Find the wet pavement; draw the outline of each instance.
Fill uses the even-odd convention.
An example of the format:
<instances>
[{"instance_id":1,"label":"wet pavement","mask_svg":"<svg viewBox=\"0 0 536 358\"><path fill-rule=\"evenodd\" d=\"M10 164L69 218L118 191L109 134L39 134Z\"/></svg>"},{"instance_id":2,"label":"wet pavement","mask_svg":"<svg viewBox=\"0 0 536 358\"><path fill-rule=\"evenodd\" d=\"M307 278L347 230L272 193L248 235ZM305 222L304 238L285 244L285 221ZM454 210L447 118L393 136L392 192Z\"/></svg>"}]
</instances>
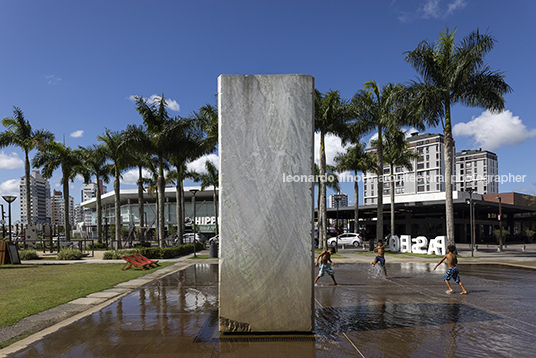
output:
<instances>
[{"instance_id":1,"label":"wet pavement","mask_svg":"<svg viewBox=\"0 0 536 358\"><path fill-rule=\"evenodd\" d=\"M459 264L461 278L469 294L463 296L457 284L451 283L457 293L448 295L443 278L445 269L443 265L433 272L434 263L387 263L389 279L385 280L378 267L372 268L368 263L345 263L334 266L339 287L334 287L329 277L322 277L315 288L315 331L310 334L220 336L217 326L218 288L218 264L195 264L141 286L110 304L49 334L6 357L208 357L431 357L536 357L536 351L536 270L499 265Z\"/></svg>"}]
</instances>

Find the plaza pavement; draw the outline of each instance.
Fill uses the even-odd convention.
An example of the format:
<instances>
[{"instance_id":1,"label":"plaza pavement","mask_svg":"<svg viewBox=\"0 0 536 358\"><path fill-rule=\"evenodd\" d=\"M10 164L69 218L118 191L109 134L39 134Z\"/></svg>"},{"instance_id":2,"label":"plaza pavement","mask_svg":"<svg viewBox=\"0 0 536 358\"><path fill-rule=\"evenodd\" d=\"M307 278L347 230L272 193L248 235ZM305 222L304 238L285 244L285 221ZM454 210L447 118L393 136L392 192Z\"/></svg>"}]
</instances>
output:
<instances>
[{"instance_id":1,"label":"plaza pavement","mask_svg":"<svg viewBox=\"0 0 536 358\"><path fill-rule=\"evenodd\" d=\"M217 270L217 259L206 259L190 260L191 255L176 259L160 260L164 262L176 262L171 266L155 270L144 276L118 285L111 289L91 294L86 297L64 304L52 309L26 318L12 326L0 329L0 341L6 341L33 332L38 332L1 350L0 357L23 357L46 356L50 354L31 347L42 347L47 338L68 327L73 327L96 315L101 315L112 307L117 307L127 302L137 307L141 303L132 300L133 295L139 298L146 287L159 286L167 286L160 282L167 282L175 277L181 277L189 282L192 278L186 278L189 272L197 272L196 276L202 281L204 276L210 284L200 284L199 282L189 283L198 291L208 290L203 299L208 300L216 300L205 304L217 306L217 284L214 280L214 270ZM496 246L479 245L479 249L473 252L474 257L471 257L471 251L468 245L457 244L460 265L476 264L488 270L489 265L504 265L523 268L536 269L536 244L522 245L509 245L501 252L497 252ZM204 312L198 316L203 318L200 323L196 320L197 328L191 328L192 317L187 320L178 319L177 323L180 327L172 328L183 333L185 337L193 336L197 341L203 343L204 338L209 337L205 345L186 345L194 350L186 350L180 349L181 354L189 353L193 356L218 356L228 352L221 340L217 349L213 346L215 334L214 312L210 313ZM345 258L334 258L335 264L350 264L336 267L337 277L343 288L353 292L358 285L369 289L377 296L367 296L372 308L383 300L385 292L373 287L369 287L358 280L354 283L354 273L347 268L354 267L360 267L363 272L374 257L373 253L365 253L361 248L353 249L339 249L339 254ZM347 353L354 353L358 356L364 356L356 345L356 339L349 337L355 332L347 328L326 332L325 326L316 332L316 347L322 346L322 341L329 346L338 341L338 348ZM386 257L390 275L394 274L396 279L402 281L407 278L402 273L404 264L426 264L414 267L425 267L429 271L430 264L434 264L439 260L400 254ZM315 298L317 309L324 313L317 313L316 322L322 326L322 322L326 323L325 313L333 310L335 306L346 306L348 301L334 303L332 296L325 296L325 288L315 288ZM103 260L97 256L87 257L82 260L70 261L64 261L61 263L87 264L96 263L124 262L120 260ZM176 356L174 355L156 354L146 347L130 357ZM159 309L174 311L177 301L158 300ZM71 348L65 356L103 356L94 353L88 355L82 354L75 348ZM312 348L309 344L305 344L305 356L318 355L318 348ZM161 326L158 330L147 330L149 336L157 340L165 338L160 337ZM53 261L23 261L23 264L47 264L58 263ZM286 354L300 346L294 343L284 345ZM320 282L322 287L329 287L332 281L324 277ZM439 282L436 289L434 280L434 291L444 292L441 280L435 280ZM160 343L172 350L176 346L165 340ZM399 309L409 304L403 299L395 306ZM185 295L183 304L188 305L188 300L195 296ZM110 351L110 355L105 354L104 356L128 356ZM484 312L498 313L499 309L491 308ZM430 292L421 293L422 289L418 289L419 294L426 296L432 296ZM343 320L345 313L337 312L339 319ZM536 329L533 334L529 332L529 338L536 338ZM318 338L318 331L326 333L323 337ZM519 326L527 325L521 317ZM236 347L229 350L235 357ZM197 254L208 255L208 249ZM394 287L398 288L399 282L388 280L395 283ZM419 276L428 285L427 278ZM107 325L113 325L117 323L107 321ZM341 334L346 337L343 342L340 338ZM474 287L467 287L470 294ZM201 267L198 271L191 266ZM373 274L372 280L379 279ZM122 347L127 346L131 343L124 343ZM360 327L358 331L362 332L364 327ZM444 333L438 333L438 337L442 336ZM369 281L372 276L369 270ZM378 313L373 311L375 318ZM486 291L480 287L480 292ZM183 312L177 317L183 317ZM365 315L372 313L365 311ZM129 342L133 338L129 336ZM332 356L328 354L320 356ZM329 336L334 339L325 338ZM105 345L111 344L107 341ZM433 299L438 300L434 295ZM175 282L172 287L176 286Z\"/></svg>"}]
</instances>

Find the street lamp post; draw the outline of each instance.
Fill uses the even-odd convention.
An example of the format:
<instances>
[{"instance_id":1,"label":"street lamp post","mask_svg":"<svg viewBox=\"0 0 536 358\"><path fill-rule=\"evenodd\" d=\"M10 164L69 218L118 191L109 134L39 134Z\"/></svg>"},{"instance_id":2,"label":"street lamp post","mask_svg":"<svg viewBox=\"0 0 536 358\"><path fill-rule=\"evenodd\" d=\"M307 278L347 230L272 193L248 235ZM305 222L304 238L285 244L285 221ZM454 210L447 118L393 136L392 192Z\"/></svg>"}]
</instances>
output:
<instances>
[{"instance_id":1,"label":"street lamp post","mask_svg":"<svg viewBox=\"0 0 536 358\"><path fill-rule=\"evenodd\" d=\"M196 219L196 193L200 190L196 189L190 189L190 191L193 195L193 206L194 216L193 223L194 241L194 257L197 257L196 252L196 223L195 225Z\"/></svg>"},{"instance_id":2,"label":"street lamp post","mask_svg":"<svg viewBox=\"0 0 536 358\"><path fill-rule=\"evenodd\" d=\"M475 190L472 188L467 188L466 191L469 192L470 196L469 202L470 208L470 219L471 239L471 255L473 258L474 254L474 232L473 213L473 207L472 194Z\"/></svg>"},{"instance_id":3,"label":"street lamp post","mask_svg":"<svg viewBox=\"0 0 536 358\"><path fill-rule=\"evenodd\" d=\"M12 237L11 210L11 203L17 198L16 196L12 196L6 195L7 196L3 196L3 198L8 204L9 225L10 233L9 238L9 242L12 243ZM30 209L31 208L28 208L28 212Z\"/></svg>"},{"instance_id":4,"label":"street lamp post","mask_svg":"<svg viewBox=\"0 0 536 358\"><path fill-rule=\"evenodd\" d=\"M499 238L499 247L498 251L502 251L503 242L502 229L502 200L500 196L498 196L495 198L499 200L499 218L498 216L500 233Z\"/></svg>"},{"instance_id":5,"label":"street lamp post","mask_svg":"<svg viewBox=\"0 0 536 358\"><path fill-rule=\"evenodd\" d=\"M336 215L336 228L338 236L340 234L339 225L339 203L342 198L338 195L336 195L335 194L334 199L336 202L336 210L337 208Z\"/></svg>"},{"instance_id":6,"label":"street lamp post","mask_svg":"<svg viewBox=\"0 0 536 358\"><path fill-rule=\"evenodd\" d=\"M6 234L5 227L5 214L3 204L0 204L2 213L2 239L5 239Z\"/></svg>"}]
</instances>

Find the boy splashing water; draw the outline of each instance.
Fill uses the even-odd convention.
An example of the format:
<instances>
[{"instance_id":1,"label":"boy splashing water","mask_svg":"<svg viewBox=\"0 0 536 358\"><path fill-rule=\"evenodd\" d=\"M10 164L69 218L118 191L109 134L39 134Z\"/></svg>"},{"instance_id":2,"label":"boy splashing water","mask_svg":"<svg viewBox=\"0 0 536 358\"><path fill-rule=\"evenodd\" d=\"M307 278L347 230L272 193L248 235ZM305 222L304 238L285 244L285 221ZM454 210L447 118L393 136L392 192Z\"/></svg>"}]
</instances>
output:
<instances>
[{"instance_id":1,"label":"boy splashing water","mask_svg":"<svg viewBox=\"0 0 536 358\"><path fill-rule=\"evenodd\" d=\"M458 285L462 288L462 292L459 294L468 294L464 287L460 279L458 270L457 265L456 247L453 245L449 245L447 248L448 252L436 265L433 270L434 270L445 260L447 260L448 269L444 277L444 281L448 287L447 294L452 294L454 292L449 282L452 277Z\"/></svg>"},{"instance_id":2,"label":"boy splashing water","mask_svg":"<svg viewBox=\"0 0 536 358\"><path fill-rule=\"evenodd\" d=\"M333 281L336 286L338 286L334 276L334 272L331 266L333 263L331 260L331 255L335 253L335 248L332 247L327 250L323 251L317 258L315 265L315 267L319 265L319 260L321 260L320 266L319 273L314 282L315 287L319 278L323 276L326 271L329 274Z\"/></svg>"}]
</instances>

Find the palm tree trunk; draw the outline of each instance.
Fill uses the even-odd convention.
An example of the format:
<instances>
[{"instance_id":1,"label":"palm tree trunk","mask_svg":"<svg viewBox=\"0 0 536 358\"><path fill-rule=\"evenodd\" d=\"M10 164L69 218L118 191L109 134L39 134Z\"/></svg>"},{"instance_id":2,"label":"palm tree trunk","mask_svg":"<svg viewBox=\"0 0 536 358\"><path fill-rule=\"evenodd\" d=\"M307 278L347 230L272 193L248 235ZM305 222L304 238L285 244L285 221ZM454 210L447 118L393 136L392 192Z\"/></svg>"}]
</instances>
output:
<instances>
[{"instance_id":1,"label":"palm tree trunk","mask_svg":"<svg viewBox=\"0 0 536 358\"><path fill-rule=\"evenodd\" d=\"M65 236L67 241L71 240L70 222L69 217L70 217L69 212L69 177L67 173L63 173L63 181L64 203L64 220ZM58 244L59 246L59 241Z\"/></svg>"},{"instance_id":2,"label":"palm tree trunk","mask_svg":"<svg viewBox=\"0 0 536 358\"><path fill-rule=\"evenodd\" d=\"M158 235L159 247L163 247L163 243L165 238L165 215L164 211L165 199L165 180L163 175L159 175L158 180L158 207L159 211L158 212Z\"/></svg>"},{"instance_id":3,"label":"palm tree trunk","mask_svg":"<svg viewBox=\"0 0 536 358\"><path fill-rule=\"evenodd\" d=\"M97 235L98 243L102 243L102 219L101 194L101 190L99 176L96 176L97 189L96 194L96 217L97 231Z\"/></svg>"},{"instance_id":4,"label":"palm tree trunk","mask_svg":"<svg viewBox=\"0 0 536 358\"><path fill-rule=\"evenodd\" d=\"M381 126L378 126L378 134L377 157L377 168L378 172L377 179L378 177L377 194L377 213L376 236L376 240L383 240L383 149L382 134L382 130Z\"/></svg>"},{"instance_id":5,"label":"palm tree trunk","mask_svg":"<svg viewBox=\"0 0 536 358\"><path fill-rule=\"evenodd\" d=\"M454 144L451 132L444 132L445 140L444 144L445 158L445 194L446 198L445 202L446 208L446 221L447 241L447 245L455 245L454 226L453 194L452 191L452 179L453 157L453 148Z\"/></svg>"},{"instance_id":6,"label":"palm tree trunk","mask_svg":"<svg viewBox=\"0 0 536 358\"><path fill-rule=\"evenodd\" d=\"M391 164L390 173L390 185L391 217L390 236L394 236L395 234L395 186L394 173L394 169L392 165Z\"/></svg>"},{"instance_id":7,"label":"palm tree trunk","mask_svg":"<svg viewBox=\"0 0 536 358\"><path fill-rule=\"evenodd\" d=\"M138 166L139 172L139 177L137 185L138 185L138 203L139 219L140 235L142 243L145 239L145 236L143 232L142 233L142 228L145 227L144 222L144 191L142 177L142 166Z\"/></svg>"},{"instance_id":8,"label":"palm tree trunk","mask_svg":"<svg viewBox=\"0 0 536 358\"><path fill-rule=\"evenodd\" d=\"M26 199L26 213L27 211L26 223L29 224L32 222L32 215L31 198L31 194L30 189L31 191L30 178L30 167L31 169L28 152L29 151L25 150L25 180L26 196L25 201Z\"/></svg>"},{"instance_id":9,"label":"palm tree trunk","mask_svg":"<svg viewBox=\"0 0 536 358\"><path fill-rule=\"evenodd\" d=\"M327 218L326 195L326 182L325 178L326 170L326 159L325 150L324 135L321 131L320 136L320 154L319 177L319 208L318 212L319 216L319 226L318 230L319 234L319 242L321 246L321 249L326 250L328 246L327 245Z\"/></svg>"},{"instance_id":10,"label":"palm tree trunk","mask_svg":"<svg viewBox=\"0 0 536 358\"><path fill-rule=\"evenodd\" d=\"M182 178L177 178L176 193L176 208L177 228L178 244L181 245L183 244L183 236L185 232L184 221L185 221L184 204L184 190L183 185ZM179 167L177 167L177 172L179 172Z\"/></svg>"},{"instance_id":11,"label":"palm tree trunk","mask_svg":"<svg viewBox=\"0 0 536 358\"><path fill-rule=\"evenodd\" d=\"M355 222L354 229L354 233L359 233L359 188L357 178L357 171L355 171L354 182L354 196L355 200L354 213L354 218Z\"/></svg>"},{"instance_id":12,"label":"palm tree trunk","mask_svg":"<svg viewBox=\"0 0 536 358\"><path fill-rule=\"evenodd\" d=\"M116 170L114 181L114 185L115 211L115 239L117 242L117 248L120 249L122 248L121 235L121 222L120 199L120 183L119 172Z\"/></svg>"}]
</instances>

